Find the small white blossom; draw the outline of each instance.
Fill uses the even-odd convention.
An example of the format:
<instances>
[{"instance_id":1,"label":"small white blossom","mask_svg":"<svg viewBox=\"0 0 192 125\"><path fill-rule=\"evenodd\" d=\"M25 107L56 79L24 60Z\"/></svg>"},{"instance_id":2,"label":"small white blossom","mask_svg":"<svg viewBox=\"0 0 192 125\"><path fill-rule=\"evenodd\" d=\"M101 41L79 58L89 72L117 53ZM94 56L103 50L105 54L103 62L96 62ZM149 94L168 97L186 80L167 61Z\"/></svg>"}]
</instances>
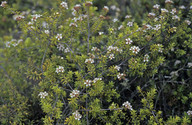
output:
<instances>
[{"instance_id":1,"label":"small white blossom","mask_svg":"<svg viewBox=\"0 0 192 125\"><path fill-rule=\"evenodd\" d=\"M134 110L133 109L131 105L128 101L127 101L123 103L123 106L128 109L130 110Z\"/></svg>"},{"instance_id":2,"label":"small white blossom","mask_svg":"<svg viewBox=\"0 0 192 125\"><path fill-rule=\"evenodd\" d=\"M126 74L120 73L117 75L117 77L120 81L125 75Z\"/></svg>"},{"instance_id":3,"label":"small white blossom","mask_svg":"<svg viewBox=\"0 0 192 125\"><path fill-rule=\"evenodd\" d=\"M93 82L91 80L87 80L83 83L87 86L85 87L91 86L91 82Z\"/></svg>"},{"instance_id":4,"label":"small white blossom","mask_svg":"<svg viewBox=\"0 0 192 125\"><path fill-rule=\"evenodd\" d=\"M70 27L73 26L78 27L77 24L73 23L70 23L69 27L70 25Z\"/></svg>"},{"instance_id":5,"label":"small white blossom","mask_svg":"<svg viewBox=\"0 0 192 125\"><path fill-rule=\"evenodd\" d=\"M99 49L96 47L92 47L91 51L97 51Z\"/></svg>"},{"instance_id":6,"label":"small white blossom","mask_svg":"<svg viewBox=\"0 0 192 125\"><path fill-rule=\"evenodd\" d=\"M155 17L156 14L154 13L149 13L148 16L151 17Z\"/></svg>"},{"instance_id":7,"label":"small white blossom","mask_svg":"<svg viewBox=\"0 0 192 125\"><path fill-rule=\"evenodd\" d=\"M120 25L118 28L118 30L121 30L123 27L123 25Z\"/></svg>"},{"instance_id":8,"label":"small white blossom","mask_svg":"<svg viewBox=\"0 0 192 125\"><path fill-rule=\"evenodd\" d=\"M56 39L61 40L62 38L62 34L57 34Z\"/></svg>"},{"instance_id":9,"label":"small white blossom","mask_svg":"<svg viewBox=\"0 0 192 125\"><path fill-rule=\"evenodd\" d=\"M149 55L147 53L144 57L144 60L142 61L147 62L149 61Z\"/></svg>"},{"instance_id":10,"label":"small white blossom","mask_svg":"<svg viewBox=\"0 0 192 125\"><path fill-rule=\"evenodd\" d=\"M188 26L189 25L191 24L191 21L187 20L185 20L185 24L186 22Z\"/></svg>"},{"instance_id":11,"label":"small white blossom","mask_svg":"<svg viewBox=\"0 0 192 125\"><path fill-rule=\"evenodd\" d=\"M161 13L168 13L169 11L167 9L163 8L161 9Z\"/></svg>"},{"instance_id":12,"label":"small white blossom","mask_svg":"<svg viewBox=\"0 0 192 125\"><path fill-rule=\"evenodd\" d=\"M49 34L50 33L49 30L45 30L45 32L44 30L45 34Z\"/></svg>"},{"instance_id":13,"label":"small white blossom","mask_svg":"<svg viewBox=\"0 0 192 125\"><path fill-rule=\"evenodd\" d=\"M80 4L76 4L73 9L76 11L80 11L78 10L82 7L81 6Z\"/></svg>"},{"instance_id":14,"label":"small white blossom","mask_svg":"<svg viewBox=\"0 0 192 125\"><path fill-rule=\"evenodd\" d=\"M116 19L115 17L113 20L114 23L118 21L117 17Z\"/></svg>"},{"instance_id":15,"label":"small white blossom","mask_svg":"<svg viewBox=\"0 0 192 125\"><path fill-rule=\"evenodd\" d=\"M152 7L155 9L159 9L160 5L157 4Z\"/></svg>"},{"instance_id":16,"label":"small white blossom","mask_svg":"<svg viewBox=\"0 0 192 125\"><path fill-rule=\"evenodd\" d=\"M130 49L133 53L137 54L140 50L140 48L136 46L132 46Z\"/></svg>"},{"instance_id":17,"label":"small white blossom","mask_svg":"<svg viewBox=\"0 0 192 125\"><path fill-rule=\"evenodd\" d=\"M180 60L176 60L174 64L174 66L175 66L181 63L181 61Z\"/></svg>"},{"instance_id":18,"label":"small white blossom","mask_svg":"<svg viewBox=\"0 0 192 125\"><path fill-rule=\"evenodd\" d=\"M86 58L85 63L94 63L94 59L90 58L88 59L87 60Z\"/></svg>"},{"instance_id":19,"label":"small white blossom","mask_svg":"<svg viewBox=\"0 0 192 125\"><path fill-rule=\"evenodd\" d=\"M192 67L192 62L189 62L187 66L190 68Z\"/></svg>"},{"instance_id":20,"label":"small white blossom","mask_svg":"<svg viewBox=\"0 0 192 125\"><path fill-rule=\"evenodd\" d=\"M192 9L192 5L191 4L190 9Z\"/></svg>"},{"instance_id":21,"label":"small white blossom","mask_svg":"<svg viewBox=\"0 0 192 125\"><path fill-rule=\"evenodd\" d=\"M171 3L172 5L173 1L171 0L165 0L165 3L169 3L170 4Z\"/></svg>"},{"instance_id":22,"label":"small white blossom","mask_svg":"<svg viewBox=\"0 0 192 125\"><path fill-rule=\"evenodd\" d=\"M91 6L93 3L91 1L87 1L85 4L85 6Z\"/></svg>"},{"instance_id":23,"label":"small white blossom","mask_svg":"<svg viewBox=\"0 0 192 125\"><path fill-rule=\"evenodd\" d=\"M160 44L157 44L158 48L159 46L158 52L162 53L163 51L162 45L163 46L164 45Z\"/></svg>"},{"instance_id":24,"label":"small white blossom","mask_svg":"<svg viewBox=\"0 0 192 125\"><path fill-rule=\"evenodd\" d=\"M22 15L14 15L13 18L14 20L19 21L22 19L24 19L24 16Z\"/></svg>"},{"instance_id":25,"label":"small white blossom","mask_svg":"<svg viewBox=\"0 0 192 125\"><path fill-rule=\"evenodd\" d=\"M5 46L6 44L6 47L10 48L11 43L10 42L6 42Z\"/></svg>"},{"instance_id":26,"label":"small white blossom","mask_svg":"<svg viewBox=\"0 0 192 125\"><path fill-rule=\"evenodd\" d=\"M180 20L180 18L176 15L175 15L171 18L174 20Z\"/></svg>"},{"instance_id":27,"label":"small white blossom","mask_svg":"<svg viewBox=\"0 0 192 125\"><path fill-rule=\"evenodd\" d=\"M126 15L125 18L127 19L131 18L131 15Z\"/></svg>"},{"instance_id":28,"label":"small white blossom","mask_svg":"<svg viewBox=\"0 0 192 125\"><path fill-rule=\"evenodd\" d=\"M63 74L64 70L64 67L60 66L57 68L56 69L56 73L62 72Z\"/></svg>"},{"instance_id":29,"label":"small white blossom","mask_svg":"<svg viewBox=\"0 0 192 125\"><path fill-rule=\"evenodd\" d=\"M190 111L187 111L187 113L189 116L192 115L192 111L188 110Z\"/></svg>"},{"instance_id":30,"label":"small white blossom","mask_svg":"<svg viewBox=\"0 0 192 125\"><path fill-rule=\"evenodd\" d=\"M173 11L169 12L174 15L177 11L176 10L175 8L171 10Z\"/></svg>"},{"instance_id":31,"label":"small white blossom","mask_svg":"<svg viewBox=\"0 0 192 125\"><path fill-rule=\"evenodd\" d=\"M183 5L178 8L182 9L186 9L187 8Z\"/></svg>"},{"instance_id":32,"label":"small white blossom","mask_svg":"<svg viewBox=\"0 0 192 125\"><path fill-rule=\"evenodd\" d=\"M127 26L132 27L133 26L133 22L129 22L128 21Z\"/></svg>"},{"instance_id":33,"label":"small white blossom","mask_svg":"<svg viewBox=\"0 0 192 125\"><path fill-rule=\"evenodd\" d=\"M97 83L95 82L100 81L103 79L101 78L94 78L93 83Z\"/></svg>"},{"instance_id":34,"label":"small white blossom","mask_svg":"<svg viewBox=\"0 0 192 125\"><path fill-rule=\"evenodd\" d=\"M106 11L110 11L109 10L108 6L104 6L104 8L102 8Z\"/></svg>"},{"instance_id":35,"label":"small white blossom","mask_svg":"<svg viewBox=\"0 0 192 125\"><path fill-rule=\"evenodd\" d=\"M66 53L70 52L69 48L68 47L63 51Z\"/></svg>"},{"instance_id":36,"label":"small white blossom","mask_svg":"<svg viewBox=\"0 0 192 125\"><path fill-rule=\"evenodd\" d=\"M6 1L2 1L0 6L5 7L7 3Z\"/></svg>"},{"instance_id":37,"label":"small white blossom","mask_svg":"<svg viewBox=\"0 0 192 125\"><path fill-rule=\"evenodd\" d=\"M116 6L114 5L113 4L110 8L113 10L116 10Z\"/></svg>"},{"instance_id":38,"label":"small white blossom","mask_svg":"<svg viewBox=\"0 0 192 125\"><path fill-rule=\"evenodd\" d=\"M178 76L179 76L178 71L173 71L170 73L171 77Z\"/></svg>"},{"instance_id":39,"label":"small white blossom","mask_svg":"<svg viewBox=\"0 0 192 125\"><path fill-rule=\"evenodd\" d=\"M128 39L124 39L126 40L126 44L131 44L133 42L130 38L126 38Z\"/></svg>"},{"instance_id":40,"label":"small white blossom","mask_svg":"<svg viewBox=\"0 0 192 125\"><path fill-rule=\"evenodd\" d=\"M33 15L31 15L32 17L31 21L33 22L37 20L38 18L42 16L43 15L37 14Z\"/></svg>"},{"instance_id":41,"label":"small white blossom","mask_svg":"<svg viewBox=\"0 0 192 125\"><path fill-rule=\"evenodd\" d=\"M73 115L76 120L80 120L82 116L78 111L75 111L73 114Z\"/></svg>"},{"instance_id":42,"label":"small white blossom","mask_svg":"<svg viewBox=\"0 0 192 125\"><path fill-rule=\"evenodd\" d=\"M57 47L59 50L60 51L64 51L65 47L64 49L64 45L63 45L59 43L58 43Z\"/></svg>"},{"instance_id":43,"label":"small white blossom","mask_svg":"<svg viewBox=\"0 0 192 125\"><path fill-rule=\"evenodd\" d=\"M110 54L109 57L109 58L111 61L114 57L115 59L114 54Z\"/></svg>"},{"instance_id":44,"label":"small white blossom","mask_svg":"<svg viewBox=\"0 0 192 125\"><path fill-rule=\"evenodd\" d=\"M118 71L120 70L120 67L116 65L114 68L115 69Z\"/></svg>"},{"instance_id":45,"label":"small white blossom","mask_svg":"<svg viewBox=\"0 0 192 125\"><path fill-rule=\"evenodd\" d=\"M38 96L40 96L40 98L44 98L49 95L48 94L45 90L45 92L40 92Z\"/></svg>"},{"instance_id":46,"label":"small white blossom","mask_svg":"<svg viewBox=\"0 0 192 125\"><path fill-rule=\"evenodd\" d=\"M60 4L63 8L68 9L68 6L66 2L61 2Z\"/></svg>"},{"instance_id":47,"label":"small white blossom","mask_svg":"<svg viewBox=\"0 0 192 125\"><path fill-rule=\"evenodd\" d=\"M99 35L103 35L105 33L103 32L99 32L98 31Z\"/></svg>"},{"instance_id":48,"label":"small white blossom","mask_svg":"<svg viewBox=\"0 0 192 125\"><path fill-rule=\"evenodd\" d=\"M73 90L71 94L70 92L70 96L71 98L78 97L80 93L80 91L79 90Z\"/></svg>"},{"instance_id":49,"label":"small white blossom","mask_svg":"<svg viewBox=\"0 0 192 125\"><path fill-rule=\"evenodd\" d=\"M154 28L153 26L153 30L159 31L157 30L161 29L161 24L157 24L157 26L156 24Z\"/></svg>"}]
</instances>

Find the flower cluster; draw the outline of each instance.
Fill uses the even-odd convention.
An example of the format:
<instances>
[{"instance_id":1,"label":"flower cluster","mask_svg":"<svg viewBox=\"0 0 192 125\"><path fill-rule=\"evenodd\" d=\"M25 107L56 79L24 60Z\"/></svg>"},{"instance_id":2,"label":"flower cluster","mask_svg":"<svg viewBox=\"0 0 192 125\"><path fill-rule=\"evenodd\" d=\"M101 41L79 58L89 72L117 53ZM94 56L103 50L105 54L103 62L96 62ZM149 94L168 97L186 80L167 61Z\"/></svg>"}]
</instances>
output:
<instances>
[{"instance_id":1,"label":"flower cluster","mask_svg":"<svg viewBox=\"0 0 192 125\"><path fill-rule=\"evenodd\" d=\"M129 22L128 21L127 26L132 27L133 26L133 22Z\"/></svg>"},{"instance_id":2,"label":"flower cluster","mask_svg":"<svg viewBox=\"0 0 192 125\"><path fill-rule=\"evenodd\" d=\"M63 47L65 46L60 43L58 43L57 47L59 50L60 51L64 51L65 48Z\"/></svg>"},{"instance_id":3,"label":"flower cluster","mask_svg":"<svg viewBox=\"0 0 192 125\"><path fill-rule=\"evenodd\" d=\"M56 37L56 39L61 40L62 38L62 34L57 34Z\"/></svg>"},{"instance_id":4,"label":"flower cluster","mask_svg":"<svg viewBox=\"0 0 192 125\"><path fill-rule=\"evenodd\" d=\"M24 40L21 39L17 41L16 39L12 39L12 40L5 43L6 47L10 48L11 46L11 45L15 47L21 42Z\"/></svg>"},{"instance_id":5,"label":"flower cluster","mask_svg":"<svg viewBox=\"0 0 192 125\"><path fill-rule=\"evenodd\" d=\"M190 111L187 111L187 113L188 115L192 115L192 111L188 110Z\"/></svg>"},{"instance_id":6,"label":"flower cluster","mask_svg":"<svg viewBox=\"0 0 192 125\"><path fill-rule=\"evenodd\" d=\"M128 109L130 110L134 110L133 109L131 105L128 101L127 101L123 103L123 106Z\"/></svg>"},{"instance_id":7,"label":"flower cluster","mask_svg":"<svg viewBox=\"0 0 192 125\"><path fill-rule=\"evenodd\" d=\"M79 90L73 90L71 94L70 92L70 96L71 98L78 97L80 93L80 91Z\"/></svg>"},{"instance_id":8,"label":"flower cluster","mask_svg":"<svg viewBox=\"0 0 192 125\"><path fill-rule=\"evenodd\" d=\"M126 44L131 44L133 42L130 38L126 38L128 39L124 39L126 40Z\"/></svg>"},{"instance_id":9,"label":"flower cluster","mask_svg":"<svg viewBox=\"0 0 192 125\"><path fill-rule=\"evenodd\" d=\"M101 50L96 47L92 47L91 51L98 51Z\"/></svg>"},{"instance_id":10,"label":"flower cluster","mask_svg":"<svg viewBox=\"0 0 192 125\"><path fill-rule=\"evenodd\" d=\"M64 68L65 67L59 66L60 67L56 68L56 73L62 72L63 73L65 71Z\"/></svg>"},{"instance_id":11,"label":"flower cluster","mask_svg":"<svg viewBox=\"0 0 192 125\"><path fill-rule=\"evenodd\" d=\"M32 17L31 21L34 22L40 17L43 15L37 14L34 15L31 15Z\"/></svg>"},{"instance_id":12,"label":"flower cluster","mask_svg":"<svg viewBox=\"0 0 192 125\"><path fill-rule=\"evenodd\" d=\"M119 73L117 76L117 77L120 81L123 77L124 79L125 74L123 73Z\"/></svg>"},{"instance_id":13,"label":"flower cluster","mask_svg":"<svg viewBox=\"0 0 192 125\"><path fill-rule=\"evenodd\" d=\"M140 48L136 46L133 46L129 49L135 54L137 54L140 50Z\"/></svg>"},{"instance_id":14,"label":"flower cluster","mask_svg":"<svg viewBox=\"0 0 192 125\"><path fill-rule=\"evenodd\" d=\"M73 115L76 120L80 120L82 116L78 111L75 111L73 114Z\"/></svg>"},{"instance_id":15,"label":"flower cluster","mask_svg":"<svg viewBox=\"0 0 192 125\"><path fill-rule=\"evenodd\" d=\"M160 44L157 44L158 48L159 46L158 52L162 53L163 51L162 45L163 46L164 45Z\"/></svg>"},{"instance_id":16,"label":"flower cluster","mask_svg":"<svg viewBox=\"0 0 192 125\"><path fill-rule=\"evenodd\" d=\"M159 9L160 5L157 4L152 7L155 9Z\"/></svg>"},{"instance_id":17,"label":"flower cluster","mask_svg":"<svg viewBox=\"0 0 192 125\"><path fill-rule=\"evenodd\" d=\"M94 63L94 59L90 58L88 59L87 60L86 58L85 63Z\"/></svg>"},{"instance_id":18,"label":"flower cluster","mask_svg":"<svg viewBox=\"0 0 192 125\"><path fill-rule=\"evenodd\" d=\"M93 83L97 83L95 82L100 81L103 79L101 78L94 78Z\"/></svg>"},{"instance_id":19,"label":"flower cluster","mask_svg":"<svg viewBox=\"0 0 192 125\"><path fill-rule=\"evenodd\" d=\"M68 4L65 2L61 2L60 4L62 7L63 8L68 9Z\"/></svg>"},{"instance_id":20,"label":"flower cluster","mask_svg":"<svg viewBox=\"0 0 192 125\"><path fill-rule=\"evenodd\" d=\"M48 94L45 90L45 92L40 92L38 96L40 96L40 98L44 98L49 95Z\"/></svg>"},{"instance_id":21,"label":"flower cluster","mask_svg":"<svg viewBox=\"0 0 192 125\"><path fill-rule=\"evenodd\" d=\"M87 80L83 83L87 86L85 87L91 86L91 82L93 82L91 80Z\"/></svg>"}]
</instances>

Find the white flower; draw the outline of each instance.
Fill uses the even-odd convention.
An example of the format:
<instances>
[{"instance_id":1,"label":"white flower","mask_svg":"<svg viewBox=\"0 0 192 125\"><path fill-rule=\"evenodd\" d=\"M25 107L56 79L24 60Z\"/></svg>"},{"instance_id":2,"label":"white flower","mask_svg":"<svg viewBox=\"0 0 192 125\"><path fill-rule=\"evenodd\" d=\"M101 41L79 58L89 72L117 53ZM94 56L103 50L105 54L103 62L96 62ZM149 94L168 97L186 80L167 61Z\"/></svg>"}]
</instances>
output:
<instances>
[{"instance_id":1,"label":"white flower","mask_svg":"<svg viewBox=\"0 0 192 125\"><path fill-rule=\"evenodd\" d=\"M148 16L153 17L155 17L156 14L154 13L149 13Z\"/></svg>"},{"instance_id":2,"label":"white flower","mask_svg":"<svg viewBox=\"0 0 192 125\"><path fill-rule=\"evenodd\" d=\"M110 8L113 10L116 10L116 6L114 5L113 4Z\"/></svg>"},{"instance_id":3,"label":"white flower","mask_svg":"<svg viewBox=\"0 0 192 125\"><path fill-rule=\"evenodd\" d=\"M169 4L174 2L171 0L165 0L165 3L169 3Z\"/></svg>"},{"instance_id":4,"label":"white flower","mask_svg":"<svg viewBox=\"0 0 192 125\"><path fill-rule=\"evenodd\" d=\"M185 20L185 24L186 22L189 26L191 23L191 21L187 20Z\"/></svg>"},{"instance_id":5,"label":"white flower","mask_svg":"<svg viewBox=\"0 0 192 125\"><path fill-rule=\"evenodd\" d=\"M45 32L44 30L45 34L49 34L50 33L49 30L45 30Z\"/></svg>"},{"instance_id":6,"label":"white flower","mask_svg":"<svg viewBox=\"0 0 192 125\"><path fill-rule=\"evenodd\" d=\"M171 18L175 20L180 20L180 18L176 15L175 15Z\"/></svg>"},{"instance_id":7,"label":"white flower","mask_svg":"<svg viewBox=\"0 0 192 125\"><path fill-rule=\"evenodd\" d=\"M43 15L37 14L33 15L31 15L32 17L31 21L33 22L37 20L38 18L42 16Z\"/></svg>"},{"instance_id":8,"label":"white flower","mask_svg":"<svg viewBox=\"0 0 192 125\"><path fill-rule=\"evenodd\" d=\"M116 65L114 68L115 69L118 71L120 70L120 67Z\"/></svg>"},{"instance_id":9,"label":"white flower","mask_svg":"<svg viewBox=\"0 0 192 125\"><path fill-rule=\"evenodd\" d=\"M156 26L152 29L157 31L160 29L161 29L161 24L156 24L158 25L154 25Z\"/></svg>"},{"instance_id":10,"label":"white flower","mask_svg":"<svg viewBox=\"0 0 192 125\"><path fill-rule=\"evenodd\" d=\"M133 22L129 22L126 24L130 27L134 26L133 25Z\"/></svg>"},{"instance_id":11,"label":"white flower","mask_svg":"<svg viewBox=\"0 0 192 125\"><path fill-rule=\"evenodd\" d=\"M56 39L61 40L62 38L62 34L57 34Z\"/></svg>"},{"instance_id":12,"label":"white flower","mask_svg":"<svg viewBox=\"0 0 192 125\"><path fill-rule=\"evenodd\" d=\"M109 57L109 58L111 61L114 57L115 59L114 54L110 54Z\"/></svg>"},{"instance_id":13,"label":"white flower","mask_svg":"<svg viewBox=\"0 0 192 125\"><path fill-rule=\"evenodd\" d=\"M91 82L93 82L91 80L87 80L83 83L87 86L85 87L91 86Z\"/></svg>"},{"instance_id":14,"label":"white flower","mask_svg":"<svg viewBox=\"0 0 192 125\"><path fill-rule=\"evenodd\" d=\"M187 111L187 113L188 115L192 115L192 111L188 110L190 111Z\"/></svg>"},{"instance_id":15,"label":"white flower","mask_svg":"<svg viewBox=\"0 0 192 125\"><path fill-rule=\"evenodd\" d=\"M116 19L115 17L113 20L114 23L118 21L117 17Z\"/></svg>"},{"instance_id":16,"label":"white flower","mask_svg":"<svg viewBox=\"0 0 192 125\"><path fill-rule=\"evenodd\" d=\"M70 96L71 98L78 97L80 93L80 91L79 90L73 90L71 94L70 92Z\"/></svg>"},{"instance_id":17,"label":"white flower","mask_svg":"<svg viewBox=\"0 0 192 125\"><path fill-rule=\"evenodd\" d=\"M126 15L125 18L127 19L131 18L131 15Z\"/></svg>"},{"instance_id":18,"label":"white flower","mask_svg":"<svg viewBox=\"0 0 192 125\"><path fill-rule=\"evenodd\" d=\"M33 22L28 22L29 27L31 25L33 25Z\"/></svg>"},{"instance_id":19,"label":"white flower","mask_svg":"<svg viewBox=\"0 0 192 125\"><path fill-rule=\"evenodd\" d=\"M68 6L66 2L61 2L60 4L63 8L68 9Z\"/></svg>"},{"instance_id":20,"label":"white flower","mask_svg":"<svg viewBox=\"0 0 192 125\"><path fill-rule=\"evenodd\" d=\"M106 11L110 11L109 10L108 6L104 6L104 8L102 8Z\"/></svg>"},{"instance_id":21,"label":"white flower","mask_svg":"<svg viewBox=\"0 0 192 125\"><path fill-rule=\"evenodd\" d=\"M69 27L70 25L70 27L73 26L78 27L77 24L73 23L70 23Z\"/></svg>"},{"instance_id":22,"label":"white flower","mask_svg":"<svg viewBox=\"0 0 192 125\"><path fill-rule=\"evenodd\" d=\"M82 116L78 111L75 111L73 114L73 115L76 120L80 120Z\"/></svg>"},{"instance_id":23,"label":"white flower","mask_svg":"<svg viewBox=\"0 0 192 125\"><path fill-rule=\"evenodd\" d=\"M103 32L99 32L98 31L99 35L103 35L105 33Z\"/></svg>"},{"instance_id":24,"label":"white flower","mask_svg":"<svg viewBox=\"0 0 192 125\"><path fill-rule=\"evenodd\" d=\"M161 9L161 13L165 13L169 12L167 9L163 8Z\"/></svg>"},{"instance_id":25,"label":"white flower","mask_svg":"<svg viewBox=\"0 0 192 125\"><path fill-rule=\"evenodd\" d=\"M7 3L6 1L2 1L1 5L0 6L5 7Z\"/></svg>"},{"instance_id":26,"label":"white flower","mask_svg":"<svg viewBox=\"0 0 192 125\"><path fill-rule=\"evenodd\" d=\"M57 68L56 69L56 73L62 72L63 74L64 70L64 67L60 66Z\"/></svg>"},{"instance_id":27,"label":"white flower","mask_svg":"<svg viewBox=\"0 0 192 125\"><path fill-rule=\"evenodd\" d=\"M64 52L66 53L70 52L69 48L67 47Z\"/></svg>"},{"instance_id":28,"label":"white flower","mask_svg":"<svg viewBox=\"0 0 192 125\"><path fill-rule=\"evenodd\" d=\"M20 15L14 15L13 18L14 20L19 21L22 19L24 19L24 16Z\"/></svg>"},{"instance_id":29,"label":"white flower","mask_svg":"<svg viewBox=\"0 0 192 125\"><path fill-rule=\"evenodd\" d=\"M192 5L191 4L190 9L192 9Z\"/></svg>"},{"instance_id":30,"label":"white flower","mask_svg":"<svg viewBox=\"0 0 192 125\"><path fill-rule=\"evenodd\" d=\"M120 73L117 75L117 77L120 81L125 75L126 74Z\"/></svg>"},{"instance_id":31,"label":"white flower","mask_svg":"<svg viewBox=\"0 0 192 125\"><path fill-rule=\"evenodd\" d=\"M176 9L175 8L171 10L173 11L169 12L174 15L176 13Z\"/></svg>"},{"instance_id":32,"label":"white flower","mask_svg":"<svg viewBox=\"0 0 192 125\"><path fill-rule=\"evenodd\" d=\"M86 58L85 63L94 63L94 59L90 58L88 59L87 60Z\"/></svg>"},{"instance_id":33,"label":"white flower","mask_svg":"<svg viewBox=\"0 0 192 125\"><path fill-rule=\"evenodd\" d=\"M152 7L155 9L159 9L160 5L157 4Z\"/></svg>"},{"instance_id":34,"label":"white flower","mask_svg":"<svg viewBox=\"0 0 192 125\"><path fill-rule=\"evenodd\" d=\"M10 48L11 43L10 42L6 42L5 46L6 44L6 47Z\"/></svg>"},{"instance_id":35,"label":"white flower","mask_svg":"<svg viewBox=\"0 0 192 125\"><path fill-rule=\"evenodd\" d=\"M181 63L181 61L180 60L176 60L174 64L174 66L175 66Z\"/></svg>"},{"instance_id":36,"label":"white flower","mask_svg":"<svg viewBox=\"0 0 192 125\"><path fill-rule=\"evenodd\" d=\"M192 68L192 62L189 62L187 66L190 68L191 66Z\"/></svg>"},{"instance_id":37,"label":"white flower","mask_svg":"<svg viewBox=\"0 0 192 125\"><path fill-rule=\"evenodd\" d=\"M62 44L58 43L57 47L59 50L60 51L64 51L65 48L64 47Z\"/></svg>"},{"instance_id":38,"label":"white flower","mask_svg":"<svg viewBox=\"0 0 192 125\"><path fill-rule=\"evenodd\" d=\"M127 101L123 103L123 106L128 109L133 110L131 104Z\"/></svg>"},{"instance_id":39,"label":"white flower","mask_svg":"<svg viewBox=\"0 0 192 125\"><path fill-rule=\"evenodd\" d=\"M92 47L91 51L97 51L99 49L96 47Z\"/></svg>"},{"instance_id":40,"label":"white flower","mask_svg":"<svg viewBox=\"0 0 192 125\"><path fill-rule=\"evenodd\" d=\"M186 9L187 8L183 5L178 8L182 9Z\"/></svg>"},{"instance_id":41,"label":"white flower","mask_svg":"<svg viewBox=\"0 0 192 125\"><path fill-rule=\"evenodd\" d=\"M42 24L42 25L44 28L48 28L49 26L47 22L43 21Z\"/></svg>"},{"instance_id":42,"label":"white flower","mask_svg":"<svg viewBox=\"0 0 192 125\"><path fill-rule=\"evenodd\" d=\"M101 82L102 78L94 78L93 82L95 83L100 80Z\"/></svg>"},{"instance_id":43,"label":"white flower","mask_svg":"<svg viewBox=\"0 0 192 125\"><path fill-rule=\"evenodd\" d=\"M49 95L48 94L45 90L45 92L40 92L38 96L40 96L40 98L44 98Z\"/></svg>"},{"instance_id":44,"label":"white flower","mask_svg":"<svg viewBox=\"0 0 192 125\"><path fill-rule=\"evenodd\" d=\"M159 46L158 52L162 53L163 51L162 45L163 46L164 45L160 44L157 44L158 48Z\"/></svg>"},{"instance_id":45,"label":"white flower","mask_svg":"<svg viewBox=\"0 0 192 125\"><path fill-rule=\"evenodd\" d=\"M149 61L149 55L147 53L144 57L144 60L142 61L147 62Z\"/></svg>"},{"instance_id":46,"label":"white flower","mask_svg":"<svg viewBox=\"0 0 192 125\"><path fill-rule=\"evenodd\" d=\"M118 30L122 29L123 27L123 25L120 25L118 28Z\"/></svg>"},{"instance_id":47,"label":"white flower","mask_svg":"<svg viewBox=\"0 0 192 125\"><path fill-rule=\"evenodd\" d=\"M140 48L136 46L132 46L130 49L133 53L137 54L140 50Z\"/></svg>"},{"instance_id":48,"label":"white flower","mask_svg":"<svg viewBox=\"0 0 192 125\"><path fill-rule=\"evenodd\" d=\"M131 44L133 42L130 38L126 38L128 39L124 39L126 40L126 44Z\"/></svg>"},{"instance_id":49,"label":"white flower","mask_svg":"<svg viewBox=\"0 0 192 125\"><path fill-rule=\"evenodd\" d=\"M80 4L76 4L73 9L76 11L80 11L78 10L82 7L81 6Z\"/></svg>"},{"instance_id":50,"label":"white flower","mask_svg":"<svg viewBox=\"0 0 192 125\"><path fill-rule=\"evenodd\" d=\"M170 73L171 77L178 76L179 76L178 71L173 71Z\"/></svg>"},{"instance_id":51,"label":"white flower","mask_svg":"<svg viewBox=\"0 0 192 125\"><path fill-rule=\"evenodd\" d=\"M91 1L87 1L85 4L85 6L91 6L93 3Z\"/></svg>"}]
</instances>

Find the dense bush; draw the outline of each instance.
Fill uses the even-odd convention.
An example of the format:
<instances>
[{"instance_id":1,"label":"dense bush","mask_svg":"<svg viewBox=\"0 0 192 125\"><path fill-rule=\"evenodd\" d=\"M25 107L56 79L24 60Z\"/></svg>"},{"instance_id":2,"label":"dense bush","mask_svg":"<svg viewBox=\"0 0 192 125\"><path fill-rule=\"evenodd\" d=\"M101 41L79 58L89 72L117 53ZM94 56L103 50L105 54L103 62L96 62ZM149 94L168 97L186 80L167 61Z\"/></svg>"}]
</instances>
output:
<instances>
[{"instance_id":1,"label":"dense bush","mask_svg":"<svg viewBox=\"0 0 192 125\"><path fill-rule=\"evenodd\" d=\"M16 14L15 20L17 21L17 36L11 35L2 37L0 45L1 49L0 66L1 78L0 83L1 89L0 93L1 97L0 104L0 124L73 124L105 124L109 125L114 124L149 124L153 125L158 124L180 124L184 125L191 124L192 93L191 74L192 59L190 55L192 46L192 32L191 28L192 6L175 8L171 0L166 0L164 8L158 5L154 5L151 13L145 14L149 17L143 19L143 24L138 25L129 14L120 20L117 15L113 13L113 9L101 5L97 7L93 6L93 3L97 5L97 1L92 2L88 1L83 2L79 1L67 1L69 2L58 1L57 6L53 9L43 12L38 11L33 14L31 10L28 14L23 15L8 3L2 4L5 14Z\"/></svg>"}]
</instances>

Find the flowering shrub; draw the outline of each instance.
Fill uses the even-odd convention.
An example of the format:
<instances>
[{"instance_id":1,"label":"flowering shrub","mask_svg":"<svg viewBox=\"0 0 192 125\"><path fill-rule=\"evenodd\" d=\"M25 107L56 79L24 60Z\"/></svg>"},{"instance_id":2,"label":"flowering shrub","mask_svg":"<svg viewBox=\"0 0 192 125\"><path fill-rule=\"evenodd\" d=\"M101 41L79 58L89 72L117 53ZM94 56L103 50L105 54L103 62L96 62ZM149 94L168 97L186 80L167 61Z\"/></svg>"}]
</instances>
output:
<instances>
[{"instance_id":1,"label":"flowering shrub","mask_svg":"<svg viewBox=\"0 0 192 125\"><path fill-rule=\"evenodd\" d=\"M166 114L168 118L163 116L166 111L160 111L162 106L157 104L159 97L161 93L156 94L157 89L162 88L161 84L157 84L155 80L157 80L159 68L168 65L166 59L169 59L172 52L176 49L175 54L183 55L187 52L180 48L181 40L186 49L191 49L191 17L184 17L191 14L192 10L188 7L188 13L183 13L184 6L177 9L172 7L173 2L166 0L164 8L157 4L153 6L154 10L149 15L142 26L137 25L130 16L126 16L124 21L121 22L116 19L110 19L107 15L110 10L106 5L101 11L97 11L97 7L94 7L92 1L86 1L82 3L75 1L59 1L58 8L53 9L49 12L37 13L30 13L24 16L10 7L8 2L3 6L6 12L17 13L16 22L17 20L21 34L17 40L13 36L3 38L1 43L2 61L1 71L3 79L0 84L3 89L10 90L0 92L2 96L1 102L2 102L0 115L2 124L6 124L10 123L15 124L70 124L74 125L79 124L127 124L175 124L179 123L186 124L191 124L190 106L186 102L189 98L181 100L188 106L177 112L185 112L185 114L179 114L180 116L171 116L170 112ZM142 97L141 101L135 98L139 91ZM179 70L171 74L171 78L176 77ZM148 92L144 93L142 89L147 89ZM187 93L191 99L191 93ZM153 98L157 98L156 103Z\"/></svg>"}]
</instances>

